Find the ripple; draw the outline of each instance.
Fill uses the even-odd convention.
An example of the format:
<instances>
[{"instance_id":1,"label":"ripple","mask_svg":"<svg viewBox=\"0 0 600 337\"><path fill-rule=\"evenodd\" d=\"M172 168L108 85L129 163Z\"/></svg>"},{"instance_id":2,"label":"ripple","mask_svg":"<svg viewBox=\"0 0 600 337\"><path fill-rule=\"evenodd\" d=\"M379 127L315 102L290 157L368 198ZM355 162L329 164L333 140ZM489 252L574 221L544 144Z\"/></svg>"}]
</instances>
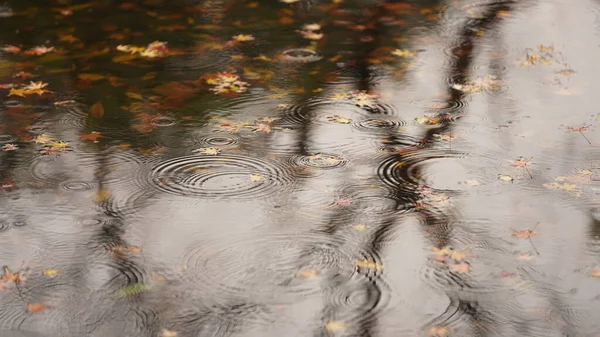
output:
<instances>
[{"instance_id":1,"label":"ripple","mask_svg":"<svg viewBox=\"0 0 600 337\"><path fill-rule=\"evenodd\" d=\"M12 100L8 100L3 102L3 105L8 108L15 108L23 105L24 104L20 101Z\"/></svg>"},{"instance_id":2,"label":"ripple","mask_svg":"<svg viewBox=\"0 0 600 337\"><path fill-rule=\"evenodd\" d=\"M69 160L64 159L64 155L58 157L50 156L35 156L31 158L31 161L28 166L29 182L37 184L46 187L55 187L60 185L60 182L67 180L69 178L67 172L64 171L64 167Z\"/></svg>"},{"instance_id":3,"label":"ripple","mask_svg":"<svg viewBox=\"0 0 600 337\"><path fill-rule=\"evenodd\" d=\"M9 222L4 220L0 220L0 232L5 231L11 228L11 226Z\"/></svg>"},{"instance_id":4,"label":"ripple","mask_svg":"<svg viewBox=\"0 0 600 337\"><path fill-rule=\"evenodd\" d=\"M319 169L324 170L338 168L347 165L347 160L340 156L332 154L319 153L314 155L306 156L293 156L289 158L289 162L293 165L297 166L306 167L313 169Z\"/></svg>"},{"instance_id":5,"label":"ripple","mask_svg":"<svg viewBox=\"0 0 600 337\"><path fill-rule=\"evenodd\" d=\"M290 172L276 164L262 159L235 155L221 155L217 156L188 156L171 159L159 164L152 169L149 178L154 187L163 192L181 196L223 199L243 199L250 200L263 197L268 197L282 191L292 183Z\"/></svg>"},{"instance_id":6,"label":"ripple","mask_svg":"<svg viewBox=\"0 0 600 337\"><path fill-rule=\"evenodd\" d=\"M82 181L68 181L61 184L61 187L66 190L79 191L83 191L90 190L94 188L95 188L95 184L93 183Z\"/></svg>"},{"instance_id":7,"label":"ripple","mask_svg":"<svg viewBox=\"0 0 600 337\"><path fill-rule=\"evenodd\" d=\"M167 116L160 116L153 118L150 122L151 124L158 127L168 127L177 124L177 120L174 118Z\"/></svg>"},{"instance_id":8,"label":"ripple","mask_svg":"<svg viewBox=\"0 0 600 337\"><path fill-rule=\"evenodd\" d=\"M434 159L455 158L464 158L468 153L446 151L427 150L409 154L402 157L395 156L388 158L379 165L377 172L381 180L387 185L393 188L406 185L415 187L426 183L427 181L422 175L423 166L425 161Z\"/></svg>"},{"instance_id":9,"label":"ripple","mask_svg":"<svg viewBox=\"0 0 600 337\"><path fill-rule=\"evenodd\" d=\"M336 320L351 322L353 325L360 326L367 324L376 318L383 311L388 307L391 295L391 291L385 287L384 282L373 282L361 277L354 277L344 283L331 288L324 291L324 300L327 311L334 315Z\"/></svg>"},{"instance_id":10,"label":"ripple","mask_svg":"<svg viewBox=\"0 0 600 337\"><path fill-rule=\"evenodd\" d=\"M253 303L292 303L318 293L322 290L318 280L332 276L350 278L354 272L353 254L346 252L340 241L326 235L303 233L281 233L264 232L240 237L206 241L195 245L188 250L184 258L184 265L188 274L196 284L202 287L203 293L211 294L212 300L219 302L225 302L237 299L249 301Z\"/></svg>"},{"instance_id":11,"label":"ripple","mask_svg":"<svg viewBox=\"0 0 600 337\"><path fill-rule=\"evenodd\" d=\"M202 144L213 147L223 147L236 145L240 142L240 138L235 136L229 135L217 135L213 136L205 136L198 141Z\"/></svg>"},{"instance_id":12,"label":"ripple","mask_svg":"<svg viewBox=\"0 0 600 337\"><path fill-rule=\"evenodd\" d=\"M11 143L13 143L16 139L16 137L11 135L0 135L0 144Z\"/></svg>"},{"instance_id":13,"label":"ripple","mask_svg":"<svg viewBox=\"0 0 600 337\"><path fill-rule=\"evenodd\" d=\"M425 99L422 100L413 100L409 101L409 104L413 104L418 106L423 109L428 109L432 113L445 116L447 115L460 114L468 104L465 100L445 100L439 99L435 100Z\"/></svg>"},{"instance_id":14,"label":"ripple","mask_svg":"<svg viewBox=\"0 0 600 337\"><path fill-rule=\"evenodd\" d=\"M290 49L282 52L284 60L290 62L298 62L305 63L318 61L322 59L322 57L318 55L315 51L308 49Z\"/></svg>"},{"instance_id":15,"label":"ripple","mask_svg":"<svg viewBox=\"0 0 600 337\"><path fill-rule=\"evenodd\" d=\"M142 186L134 185L129 185L121 184L119 188L112 191L109 197L100 204L102 213L114 218L122 218L131 217L142 213L146 210L150 203L151 198L153 194Z\"/></svg>"},{"instance_id":16,"label":"ripple","mask_svg":"<svg viewBox=\"0 0 600 337\"><path fill-rule=\"evenodd\" d=\"M388 133L399 128L407 125L406 121L400 120L383 119L375 118L368 118L355 122L353 125L357 130L366 132L381 133Z\"/></svg>"}]
</instances>

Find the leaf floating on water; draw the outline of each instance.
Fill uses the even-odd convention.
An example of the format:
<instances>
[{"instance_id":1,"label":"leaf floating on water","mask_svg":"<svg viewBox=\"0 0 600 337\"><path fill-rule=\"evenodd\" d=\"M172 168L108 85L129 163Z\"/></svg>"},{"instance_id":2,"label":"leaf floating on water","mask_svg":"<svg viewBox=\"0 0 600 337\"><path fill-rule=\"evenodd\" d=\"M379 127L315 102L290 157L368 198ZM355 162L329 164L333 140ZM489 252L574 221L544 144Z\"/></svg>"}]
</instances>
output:
<instances>
[{"instance_id":1,"label":"leaf floating on water","mask_svg":"<svg viewBox=\"0 0 600 337\"><path fill-rule=\"evenodd\" d=\"M213 155L213 156L217 155L221 153L221 150L216 148L210 147L206 148L201 148L191 151L194 153L198 153L208 155Z\"/></svg>"},{"instance_id":2,"label":"leaf floating on water","mask_svg":"<svg viewBox=\"0 0 600 337\"><path fill-rule=\"evenodd\" d=\"M260 132L269 133L273 130L271 130L271 126L268 124L261 123L251 126L254 132Z\"/></svg>"},{"instance_id":3,"label":"leaf floating on water","mask_svg":"<svg viewBox=\"0 0 600 337\"><path fill-rule=\"evenodd\" d=\"M147 291L151 289L151 285L149 284L141 283L137 283L125 287L119 290L119 294L122 296L132 296L140 294Z\"/></svg>"},{"instance_id":4,"label":"leaf floating on water","mask_svg":"<svg viewBox=\"0 0 600 337\"><path fill-rule=\"evenodd\" d=\"M399 49L395 49L395 50L391 52L391 54L400 57L407 58L411 58L416 56L418 52L414 51Z\"/></svg>"},{"instance_id":5,"label":"leaf floating on water","mask_svg":"<svg viewBox=\"0 0 600 337\"><path fill-rule=\"evenodd\" d=\"M325 326L325 330L329 331L330 332L338 332L345 331L347 328L345 322L341 321L329 320Z\"/></svg>"},{"instance_id":6,"label":"leaf floating on water","mask_svg":"<svg viewBox=\"0 0 600 337\"><path fill-rule=\"evenodd\" d=\"M104 108L101 102L97 102L90 107L90 115L97 118L100 118L104 116Z\"/></svg>"},{"instance_id":7,"label":"leaf floating on water","mask_svg":"<svg viewBox=\"0 0 600 337\"><path fill-rule=\"evenodd\" d=\"M60 274L60 270L56 269L47 269L42 272L42 273L44 276L51 277L51 278L55 277Z\"/></svg>"},{"instance_id":8,"label":"leaf floating on water","mask_svg":"<svg viewBox=\"0 0 600 337\"><path fill-rule=\"evenodd\" d=\"M513 182L514 180L514 178L512 176L508 175L500 175L499 174L498 179L504 181L508 181Z\"/></svg>"},{"instance_id":9,"label":"leaf floating on water","mask_svg":"<svg viewBox=\"0 0 600 337\"><path fill-rule=\"evenodd\" d=\"M268 178L264 176L264 175L256 173L250 175L250 181L253 182L259 182L264 181Z\"/></svg>"},{"instance_id":10,"label":"leaf floating on water","mask_svg":"<svg viewBox=\"0 0 600 337\"><path fill-rule=\"evenodd\" d=\"M303 25L303 30L308 31L316 31L321 29L321 27L320 25L316 23L311 23L313 24L307 24Z\"/></svg>"},{"instance_id":11,"label":"leaf floating on water","mask_svg":"<svg viewBox=\"0 0 600 337\"><path fill-rule=\"evenodd\" d=\"M523 253L519 254L518 259L518 260L523 261L528 261L532 260L535 256L530 252L525 252L527 253Z\"/></svg>"},{"instance_id":12,"label":"leaf floating on water","mask_svg":"<svg viewBox=\"0 0 600 337\"><path fill-rule=\"evenodd\" d=\"M255 40L255 37L251 35L239 34L234 36L231 38L235 41L240 42L252 41Z\"/></svg>"},{"instance_id":13,"label":"leaf floating on water","mask_svg":"<svg viewBox=\"0 0 600 337\"><path fill-rule=\"evenodd\" d=\"M528 229L512 229L512 236L519 238L524 238L526 239L536 235L536 232L532 230Z\"/></svg>"},{"instance_id":14,"label":"leaf floating on water","mask_svg":"<svg viewBox=\"0 0 600 337\"><path fill-rule=\"evenodd\" d=\"M376 271L383 270L383 265L377 263L369 260L367 259L363 260L357 260L355 261L355 265L360 268L370 269Z\"/></svg>"},{"instance_id":15,"label":"leaf floating on water","mask_svg":"<svg viewBox=\"0 0 600 337\"><path fill-rule=\"evenodd\" d=\"M328 121L341 124L348 124L352 123L352 119L347 118L339 116L340 115L334 115L332 116L328 116L327 119Z\"/></svg>"},{"instance_id":16,"label":"leaf floating on water","mask_svg":"<svg viewBox=\"0 0 600 337\"><path fill-rule=\"evenodd\" d=\"M450 333L450 329L448 327L442 326L439 326L435 327L431 327L428 329L428 333L430 337L445 337Z\"/></svg>"},{"instance_id":17,"label":"leaf floating on water","mask_svg":"<svg viewBox=\"0 0 600 337\"><path fill-rule=\"evenodd\" d=\"M162 329L161 337L175 337L179 334L175 331L165 329Z\"/></svg>"},{"instance_id":18,"label":"leaf floating on water","mask_svg":"<svg viewBox=\"0 0 600 337\"><path fill-rule=\"evenodd\" d=\"M470 272L471 268L471 267L468 263L462 262L464 263L454 264L450 266L450 271L456 273L466 273Z\"/></svg>"},{"instance_id":19,"label":"leaf floating on water","mask_svg":"<svg viewBox=\"0 0 600 337\"><path fill-rule=\"evenodd\" d=\"M103 75L87 73L80 73L78 76L79 79L86 81L97 81L107 78Z\"/></svg>"},{"instance_id":20,"label":"leaf floating on water","mask_svg":"<svg viewBox=\"0 0 600 337\"><path fill-rule=\"evenodd\" d=\"M366 230L367 226L366 224L360 224L352 226L353 229L360 231L362 231Z\"/></svg>"},{"instance_id":21,"label":"leaf floating on water","mask_svg":"<svg viewBox=\"0 0 600 337\"><path fill-rule=\"evenodd\" d=\"M28 306L28 310L29 312L33 312L35 313L40 312L47 308L47 306L43 304L39 303L35 303L33 304L29 304Z\"/></svg>"},{"instance_id":22,"label":"leaf floating on water","mask_svg":"<svg viewBox=\"0 0 600 337\"><path fill-rule=\"evenodd\" d=\"M600 267L596 267L596 268L592 270L592 276L599 278L600 278Z\"/></svg>"},{"instance_id":23,"label":"leaf floating on water","mask_svg":"<svg viewBox=\"0 0 600 337\"><path fill-rule=\"evenodd\" d=\"M80 135L80 140L89 140L95 142L97 142L99 138L101 138L103 137L100 132L92 131L91 133L85 134Z\"/></svg>"},{"instance_id":24,"label":"leaf floating on water","mask_svg":"<svg viewBox=\"0 0 600 337\"><path fill-rule=\"evenodd\" d=\"M99 203L103 202L109 198L110 194L110 192L106 190L100 190L96 192L92 198L92 199L95 203Z\"/></svg>"},{"instance_id":25,"label":"leaf floating on water","mask_svg":"<svg viewBox=\"0 0 600 337\"><path fill-rule=\"evenodd\" d=\"M299 278L304 279L309 279L316 278L319 274L320 273L316 270L301 270L303 271L299 271L296 276Z\"/></svg>"}]
</instances>

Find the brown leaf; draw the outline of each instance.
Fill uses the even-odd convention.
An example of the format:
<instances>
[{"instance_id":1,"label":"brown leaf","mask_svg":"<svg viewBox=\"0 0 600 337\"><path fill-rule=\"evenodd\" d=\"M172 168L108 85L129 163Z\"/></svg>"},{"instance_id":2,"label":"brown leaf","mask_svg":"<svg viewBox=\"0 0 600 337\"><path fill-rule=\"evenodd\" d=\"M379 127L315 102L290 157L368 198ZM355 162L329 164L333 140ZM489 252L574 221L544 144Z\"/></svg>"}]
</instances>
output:
<instances>
[{"instance_id":1,"label":"brown leaf","mask_svg":"<svg viewBox=\"0 0 600 337\"><path fill-rule=\"evenodd\" d=\"M90 115L97 118L100 118L104 116L104 108L101 102L97 102L90 107Z\"/></svg>"},{"instance_id":2,"label":"brown leaf","mask_svg":"<svg viewBox=\"0 0 600 337\"><path fill-rule=\"evenodd\" d=\"M78 73L78 78L85 81L96 81L100 80L105 79L105 76L103 75L88 73L80 73L79 75Z\"/></svg>"},{"instance_id":3,"label":"brown leaf","mask_svg":"<svg viewBox=\"0 0 600 337\"><path fill-rule=\"evenodd\" d=\"M512 236L520 238L529 238L536 235L536 232L532 230L528 229L518 230L520 229L513 229L512 232L513 230Z\"/></svg>"},{"instance_id":4,"label":"brown leaf","mask_svg":"<svg viewBox=\"0 0 600 337\"><path fill-rule=\"evenodd\" d=\"M93 131L93 132L86 134L84 134L80 135L80 140L88 140L96 142L98 139L103 137L100 132Z\"/></svg>"}]
</instances>

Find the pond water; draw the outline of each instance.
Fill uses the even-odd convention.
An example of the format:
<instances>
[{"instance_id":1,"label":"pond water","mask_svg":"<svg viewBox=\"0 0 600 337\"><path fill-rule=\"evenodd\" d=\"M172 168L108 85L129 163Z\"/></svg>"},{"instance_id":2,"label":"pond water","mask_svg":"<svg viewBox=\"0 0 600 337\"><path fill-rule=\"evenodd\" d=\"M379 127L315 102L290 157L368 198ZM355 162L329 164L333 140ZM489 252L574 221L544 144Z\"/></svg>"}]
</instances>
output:
<instances>
[{"instance_id":1,"label":"pond water","mask_svg":"<svg viewBox=\"0 0 600 337\"><path fill-rule=\"evenodd\" d=\"M479 0L417 1L303 0L110 1L7 1L0 8L0 267L0 335L65 337L284 336L557 336L596 336L600 335L600 111L597 106L600 47L600 3L592 0L507 1Z\"/></svg>"}]
</instances>

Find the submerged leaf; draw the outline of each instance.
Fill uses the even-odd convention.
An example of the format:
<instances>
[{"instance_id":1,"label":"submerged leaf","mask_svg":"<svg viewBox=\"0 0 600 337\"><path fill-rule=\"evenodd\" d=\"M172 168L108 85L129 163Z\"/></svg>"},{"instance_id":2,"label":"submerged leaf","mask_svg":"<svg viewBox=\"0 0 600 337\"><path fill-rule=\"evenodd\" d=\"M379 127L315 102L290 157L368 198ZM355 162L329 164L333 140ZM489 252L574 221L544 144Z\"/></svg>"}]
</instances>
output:
<instances>
[{"instance_id":1,"label":"submerged leaf","mask_svg":"<svg viewBox=\"0 0 600 337\"><path fill-rule=\"evenodd\" d=\"M122 296L132 296L140 294L147 291L151 289L151 285L149 284L141 283L137 283L135 284L129 285L119 290L119 294Z\"/></svg>"},{"instance_id":2,"label":"submerged leaf","mask_svg":"<svg viewBox=\"0 0 600 337\"><path fill-rule=\"evenodd\" d=\"M97 102L90 107L90 115L97 118L100 118L104 116L104 108L101 102Z\"/></svg>"}]
</instances>

